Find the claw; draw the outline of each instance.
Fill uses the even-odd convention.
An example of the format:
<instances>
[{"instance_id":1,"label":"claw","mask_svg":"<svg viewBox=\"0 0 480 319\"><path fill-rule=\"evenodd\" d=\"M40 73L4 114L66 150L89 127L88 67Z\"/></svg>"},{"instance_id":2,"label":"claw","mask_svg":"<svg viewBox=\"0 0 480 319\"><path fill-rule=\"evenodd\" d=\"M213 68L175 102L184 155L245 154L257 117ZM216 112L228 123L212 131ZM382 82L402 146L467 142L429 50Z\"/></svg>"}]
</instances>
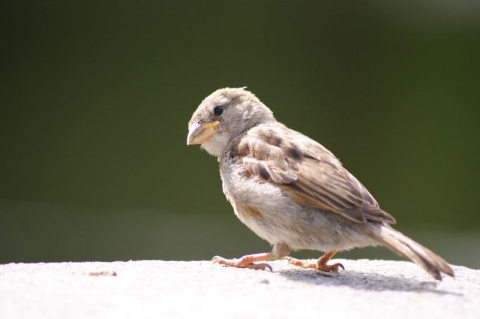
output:
<instances>
[{"instance_id":1,"label":"claw","mask_svg":"<svg viewBox=\"0 0 480 319\"><path fill-rule=\"evenodd\" d=\"M227 260L219 256L214 256L212 259L212 263L215 264L219 264L224 265Z\"/></svg>"},{"instance_id":2,"label":"claw","mask_svg":"<svg viewBox=\"0 0 480 319\"><path fill-rule=\"evenodd\" d=\"M269 264L265 263L261 263L257 264L253 263L249 265L247 265L247 268L249 268L257 270L261 270L266 271L267 269L271 272L273 272L273 270L271 266Z\"/></svg>"},{"instance_id":3,"label":"claw","mask_svg":"<svg viewBox=\"0 0 480 319\"><path fill-rule=\"evenodd\" d=\"M345 266L344 268L343 264L339 263L334 264L338 267L342 268L342 270L345 270ZM337 269L338 271L338 268Z\"/></svg>"},{"instance_id":4,"label":"claw","mask_svg":"<svg viewBox=\"0 0 480 319\"><path fill-rule=\"evenodd\" d=\"M337 263L330 265L326 263L335 255L336 251L330 251L323 256L315 262L311 262L303 261L290 257L289 256L284 258L290 264L301 267L306 268L311 268L316 269L327 272L338 272L338 269L341 268L345 271L345 267L341 263Z\"/></svg>"},{"instance_id":5,"label":"claw","mask_svg":"<svg viewBox=\"0 0 480 319\"><path fill-rule=\"evenodd\" d=\"M340 263L335 263L337 264L329 265L319 265L318 269L327 272L338 272L339 268L343 268L341 269L345 270L344 266Z\"/></svg>"},{"instance_id":6,"label":"claw","mask_svg":"<svg viewBox=\"0 0 480 319\"><path fill-rule=\"evenodd\" d=\"M215 264L223 265L228 267L247 268L257 270L270 270L270 272L274 272L272 268L269 264L265 263L257 263L251 262L249 256L246 256L238 260L234 259L226 259L219 256L216 256L212 258L212 262Z\"/></svg>"}]
</instances>

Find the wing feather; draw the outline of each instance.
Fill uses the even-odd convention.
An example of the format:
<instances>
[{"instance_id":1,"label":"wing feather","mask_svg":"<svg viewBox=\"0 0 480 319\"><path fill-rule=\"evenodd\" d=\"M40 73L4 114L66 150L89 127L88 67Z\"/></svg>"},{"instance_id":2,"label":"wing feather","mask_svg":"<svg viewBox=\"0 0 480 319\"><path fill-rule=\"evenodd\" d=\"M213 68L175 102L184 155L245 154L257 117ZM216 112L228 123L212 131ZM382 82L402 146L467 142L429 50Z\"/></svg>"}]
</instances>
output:
<instances>
[{"instance_id":1,"label":"wing feather","mask_svg":"<svg viewBox=\"0 0 480 319\"><path fill-rule=\"evenodd\" d=\"M329 151L321 145L298 132L291 130L279 123L262 125L250 130L237 141L233 148L232 156L243 163L246 173L257 178L261 182L269 182L277 184L296 202L300 204L339 214L355 222L364 223L368 220L382 222L395 223L395 219L389 214L383 211L373 197L360 182L343 167L338 159Z\"/></svg>"}]
</instances>

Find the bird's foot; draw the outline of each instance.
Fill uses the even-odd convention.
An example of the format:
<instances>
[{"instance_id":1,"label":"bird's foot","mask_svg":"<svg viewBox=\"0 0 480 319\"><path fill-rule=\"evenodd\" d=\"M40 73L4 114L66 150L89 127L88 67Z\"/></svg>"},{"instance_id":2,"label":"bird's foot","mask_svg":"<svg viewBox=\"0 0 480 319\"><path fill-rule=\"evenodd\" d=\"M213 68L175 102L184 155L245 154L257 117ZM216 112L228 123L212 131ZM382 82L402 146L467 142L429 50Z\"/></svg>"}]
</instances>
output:
<instances>
[{"instance_id":1,"label":"bird's foot","mask_svg":"<svg viewBox=\"0 0 480 319\"><path fill-rule=\"evenodd\" d=\"M300 267L305 268L317 268L317 264L314 262L310 262L304 261L291 257L288 256L283 259L286 260L287 260L289 264Z\"/></svg>"},{"instance_id":2,"label":"bird's foot","mask_svg":"<svg viewBox=\"0 0 480 319\"><path fill-rule=\"evenodd\" d=\"M283 258L289 262L287 263L297 266L305 268L316 269L327 272L337 272L341 268L345 270L344 266L340 263L337 263L329 265L326 263L335 255L336 251L330 251L320 258L315 262L311 262L303 261L290 257Z\"/></svg>"},{"instance_id":3,"label":"bird's foot","mask_svg":"<svg viewBox=\"0 0 480 319\"><path fill-rule=\"evenodd\" d=\"M259 254L255 255L250 255L244 256L239 259L226 259L218 256L212 257L212 263L222 265L229 267L246 268L257 270L270 270L272 273L273 271L272 267L266 263L255 263L255 261L260 261L265 259L260 257L264 254Z\"/></svg>"}]
</instances>

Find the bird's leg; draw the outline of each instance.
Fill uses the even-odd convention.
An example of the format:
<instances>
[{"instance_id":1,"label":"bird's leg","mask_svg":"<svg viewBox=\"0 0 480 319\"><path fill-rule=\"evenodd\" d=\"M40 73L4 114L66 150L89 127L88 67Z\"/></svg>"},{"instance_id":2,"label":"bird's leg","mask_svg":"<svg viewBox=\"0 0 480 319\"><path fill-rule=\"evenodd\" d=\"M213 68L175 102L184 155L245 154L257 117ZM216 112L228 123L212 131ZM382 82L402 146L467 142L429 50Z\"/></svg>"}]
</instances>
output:
<instances>
[{"instance_id":1,"label":"bird's leg","mask_svg":"<svg viewBox=\"0 0 480 319\"><path fill-rule=\"evenodd\" d=\"M306 268L314 268L322 271L329 272L337 272L339 268L345 269L341 263L337 263L330 265L327 264L330 259L338 252L334 250L326 253L315 262L309 262L303 261L290 257L285 258L288 262L290 264L301 267Z\"/></svg>"},{"instance_id":2,"label":"bird's leg","mask_svg":"<svg viewBox=\"0 0 480 319\"><path fill-rule=\"evenodd\" d=\"M327 265L327 263L338 251L333 250L335 251L330 251L326 253L321 257L317 260L317 269L328 272L337 272L340 267L344 270L345 270L344 266L340 263L336 263L331 265Z\"/></svg>"},{"instance_id":3,"label":"bird's leg","mask_svg":"<svg viewBox=\"0 0 480 319\"><path fill-rule=\"evenodd\" d=\"M218 264L231 267L244 268L248 268L258 270L269 270L273 272L272 268L269 264L265 263L255 263L270 260L280 259L289 254L291 250L290 250L289 246L283 243L277 243L273 245L272 252L255 254L250 255L246 255L238 259L227 259L217 256L213 257L212 261L214 264Z\"/></svg>"},{"instance_id":4,"label":"bird's leg","mask_svg":"<svg viewBox=\"0 0 480 319\"><path fill-rule=\"evenodd\" d=\"M267 269L273 272L272 268L269 264L265 263L254 263L256 262L277 259L277 258L274 254L270 252L271 253L263 253L248 255L246 255L238 259L227 259L217 256L213 257L212 261L214 264L218 264L231 267L244 268L248 268L258 270L265 270Z\"/></svg>"}]
</instances>

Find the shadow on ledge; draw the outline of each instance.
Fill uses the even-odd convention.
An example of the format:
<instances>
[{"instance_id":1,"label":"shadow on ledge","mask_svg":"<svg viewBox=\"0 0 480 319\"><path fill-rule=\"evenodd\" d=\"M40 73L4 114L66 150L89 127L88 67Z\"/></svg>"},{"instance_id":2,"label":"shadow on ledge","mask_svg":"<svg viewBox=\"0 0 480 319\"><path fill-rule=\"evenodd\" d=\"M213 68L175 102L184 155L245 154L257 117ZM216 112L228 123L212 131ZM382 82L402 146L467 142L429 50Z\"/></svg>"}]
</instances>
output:
<instances>
[{"instance_id":1,"label":"shadow on ledge","mask_svg":"<svg viewBox=\"0 0 480 319\"><path fill-rule=\"evenodd\" d=\"M338 286L347 286L351 288L361 290L384 291L399 291L426 292L444 295L449 295L462 296L462 294L437 289L438 282L433 281L422 281L395 276L388 276L381 274L364 273L350 270L337 273L329 273L308 269L285 269L277 271L280 275L290 280L315 285Z\"/></svg>"}]
</instances>

